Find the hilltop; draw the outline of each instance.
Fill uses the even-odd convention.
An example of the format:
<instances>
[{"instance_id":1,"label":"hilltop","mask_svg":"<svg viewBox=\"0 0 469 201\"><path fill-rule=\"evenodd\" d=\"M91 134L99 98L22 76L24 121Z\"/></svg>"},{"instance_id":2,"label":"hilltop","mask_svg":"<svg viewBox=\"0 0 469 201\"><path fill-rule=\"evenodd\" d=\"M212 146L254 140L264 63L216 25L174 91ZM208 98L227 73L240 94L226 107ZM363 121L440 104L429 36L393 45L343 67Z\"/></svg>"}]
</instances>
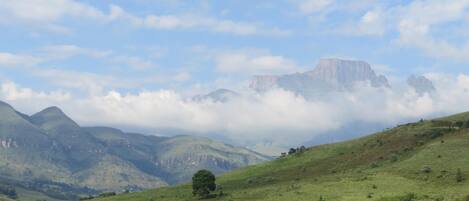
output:
<instances>
[{"instance_id":1,"label":"hilltop","mask_svg":"<svg viewBox=\"0 0 469 201\"><path fill-rule=\"evenodd\" d=\"M83 195L96 194L107 191L134 191L171 185L188 181L198 169L208 169L219 174L238 168L263 162L272 159L242 147L238 147L201 137L187 136L164 137L124 132L118 129L107 127L82 127L57 107L50 107L30 116L16 111L12 106L0 101L0 195L8 193L3 193L1 186L12 187L17 191L20 200L36 199L43 198L47 200L73 200Z\"/></svg>"},{"instance_id":2,"label":"hilltop","mask_svg":"<svg viewBox=\"0 0 469 201\"><path fill-rule=\"evenodd\" d=\"M372 135L349 141L339 143L322 145L308 148L303 152L290 155L270 162L239 169L221 176L217 178L217 184L222 186L224 196L207 200L246 201L299 201L314 200L351 201L366 200L389 201L436 200L467 200L469 193L469 161L469 112L456 115L432 120L425 120L395 127ZM191 195L191 186L188 184L175 187L155 189L139 193L125 194L96 200L100 201L145 201L149 200L168 201L179 201L198 200Z\"/></svg>"}]
</instances>

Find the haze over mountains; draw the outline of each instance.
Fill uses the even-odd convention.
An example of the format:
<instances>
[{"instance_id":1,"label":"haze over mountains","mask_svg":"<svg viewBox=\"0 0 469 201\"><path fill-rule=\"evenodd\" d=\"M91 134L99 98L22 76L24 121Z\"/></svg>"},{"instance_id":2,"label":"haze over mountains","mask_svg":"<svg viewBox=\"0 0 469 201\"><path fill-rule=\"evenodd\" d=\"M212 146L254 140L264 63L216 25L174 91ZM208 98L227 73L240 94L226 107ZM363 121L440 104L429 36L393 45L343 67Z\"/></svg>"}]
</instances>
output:
<instances>
[{"instance_id":1,"label":"haze over mountains","mask_svg":"<svg viewBox=\"0 0 469 201\"><path fill-rule=\"evenodd\" d=\"M432 93L436 90L431 80L430 80L423 76L419 76L411 75L407 80L407 84L415 89L417 93L422 94L428 93Z\"/></svg>"},{"instance_id":2,"label":"haze over mountains","mask_svg":"<svg viewBox=\"0 0 469 201\"><path fill-rule=\"evenodd\" d=\"M413 106L419 102L431 102L427 104L418 103L419 107L428 105L440 98L432 81L422 75L418 76L412 75L408 79L390 82L386 76L377 74L369 63L364 61L331 58L320 60L314 69L309 71L290 74L272 75L256 75L251 78L249 86L251 90L234 91L230 89L219 89L203 95L198 95L192 98L200 109L216 112L216 115L202 113L201 117L210 116L219 116L220 122L214 121L215 132L207 132L207 136L215 137L246 146L262 153L275 156L292 146L296 146L300 144L311 145L334 142L349 139L369 133L376 132L400 122L415 120L426 117L428 108L422 108L422 112L411 113L406 112L418 108ZM257 117L252 119L253 124L248 123L249 115ZM222 121L229 118L231 121ZM387 112L384 114L377 111Z\"/></svg>"},{"instance_id":3,"label":"haze over mountains","mask_svg":"<svg viewBox=\"0 0 469 201\"><path fill-rule=\"evenodd\" d=\"M351 60L347 60L333 58L329 59L321 59L317 65L313 70L302 73L279 75L257 75L253 77L249 87L258 92L264 92L276 88L280 88L294 92L307 98L316 98L326 93L345 91L354 89L358 84L363 83L368 84L372 87L377 88L391 88L387 78L383 75L377 75L370 65L366 61ZM425 77L412 75L408 79L407 83L419 93L432 93L435 89L432 82Z\"/></svg>"},{"instance_id":4,"label":"haze over mountains","mask_svg":"<svg viewBox=\"0 0 469 201\"><path fill-rule=\"evenodd\" d=\"M250 87L259 92L263 92L278 87L303 95L304 97L311 98L326 92L337 91L350 90L359 82L368 82L373 87L390 87L387 79L382 75L376 75L369 64L363 61L358 61L335 59L321 59L318 64L313 70L302 73L291 74L275 76L255 76L251 81Z\"/></svg>"},{"instance_id":5,"label":"haze over mountains","mask_svg":"<svg viewBox=\"0 0 469 201\"><path fill-rule=\"evenodd\" d=\"M405 78L386 77L375 72L374 67L364 61L349 60L332 58L320 60L315 68L301 73L253 76L250 90L243 80L243 87L237 89L236 84L232 84L223 89L188 97L176 90L167 89L158 91L127 93L116 91L111 91L84 97L77 96L70 100L54 102L43 101L41 106L58 105L73 115L75 120L84 125L103 125L148 133L160 131L169 135L186 134L207 137L228 143L250 148L267 155L276 156L293 146L324 143L348 139L368 133L375 132L399 123L458 111L457 105L465 104L464 77L449 84L440 78L430 74L423 76L410 77L407 85ZM30 110L34 97L23 99L17 93L24 91L14 86L9 86L2 91L9 94L1 96L17 107L29 112L37 111L37 107ZM446 99L451 94L460 94L457 99Z\"/></svg>"},{"instance_id":6,"label":"haze over mountains","mask_svg":"<svg viewBox=\"0 0 469 201\"><path fill-rule=\"evenodd\" d=\"M51 189L66 189L71 193L86 193L96 191L152 188L164 186L189 180L194 172L200 169L209 169L218 174L244 166L259 163L271 158L243 148L229 145L204 138L186 136L162 137L122 132L121 130L107 127L81 127L56 107L50 107L30 116L20 113L6 103L0 101L0 178L11 180L11 183L30 187L34 190L47 192Z\"/></svg>"}]
</instances>

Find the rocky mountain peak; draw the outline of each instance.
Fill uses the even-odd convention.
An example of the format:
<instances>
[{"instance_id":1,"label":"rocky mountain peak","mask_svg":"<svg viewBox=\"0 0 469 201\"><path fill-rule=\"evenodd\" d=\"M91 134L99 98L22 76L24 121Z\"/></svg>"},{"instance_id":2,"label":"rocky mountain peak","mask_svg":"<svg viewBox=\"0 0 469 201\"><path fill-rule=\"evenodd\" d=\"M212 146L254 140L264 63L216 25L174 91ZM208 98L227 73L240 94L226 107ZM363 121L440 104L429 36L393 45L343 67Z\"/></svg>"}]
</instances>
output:
<instances>
[{"instance_id":1,"label":"rocky mountain peak","mask_svg":"<svg viewBox=\"0 0 469 201\"><path fill-rule=\"evenodd\" d=\"M436 90L433 84L433 82L424 76L420 76L412 75L407 79L407 84L411 87L415 89L416 92L420 94L431 93L435 91Z\"/></svg>"},{"instance_id":2,"label":"rocky mountain peak","mask_svg":"<svg viewBox=\"0 0 469 201\"><path fill-rule=\"evenodd\" d=\"M383 76L377 76L371 67L367 62L354 60L346 60L338 59L332 58L334 59L321 59L318 64L314 70L306 73L314 79L322 80L329 83L338 85L338 87L343 87L348 88L352 87L355 82L364 81L369 81L373 87L389 87L387 79Z\"/></svg>"},{"instance_id":3,"label":"rocky mountain peak","mask_svg":"<svg viewBox=\"0 0 469 201\"><path fill-rule=\"evenodd\" d=\"M221 88L204 95L198 95L193 97L193 100L197 101L210 100L217 102L225 102L234 97L238 96L240 95L236 92L228 89Z\"/></svg>"},{"instance_id":4,"label":"rocky mountain peak","mask_svg":"<svg viewBox=\"0 0 469 201\"><path fill-rule=\"evenodd\" d=\"M266 91L278 87L304 95L306 97L334 91L348 90L353 88L357 82L369 82L372 87L390 87L387 79L382 75L377 75L368 63L361 61L331 58L329 59L321 59L317 65L313 70L307 72L274 76L270 75L262 76L254 76L251 81L250 86L253 89L259 92Z\"/></svg>"}]
</instances>

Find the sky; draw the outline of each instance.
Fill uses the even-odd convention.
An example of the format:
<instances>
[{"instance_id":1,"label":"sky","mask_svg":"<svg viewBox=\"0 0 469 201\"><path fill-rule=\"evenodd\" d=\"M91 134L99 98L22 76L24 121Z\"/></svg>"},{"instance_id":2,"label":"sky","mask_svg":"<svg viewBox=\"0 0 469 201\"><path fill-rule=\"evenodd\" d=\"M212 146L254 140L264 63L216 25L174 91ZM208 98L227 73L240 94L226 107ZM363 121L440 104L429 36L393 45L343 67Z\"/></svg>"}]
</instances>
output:
<instances>
[{"instance_id":1,"label":"sky","mask_svg":"<svg viewBox=\"0 0 469 201\"><path fill-rule=\"evenodd\" d=\"M469 0L418 0L414 1L342 0L261 0L257 1L239 0L214 1L206 0L193 1L173 0L98 1L86 0L0 0L0 98L26 113L31 114L51 105L57 105L82 125L111 125L126 129L155 133L162 128L176 129L204 135L216 133L241 145L249 145L266 142L278 143L284 146L300 143L315 135L336 129L353 120L379 121L391 124L407 119L468 110L466 106L469 68ZM281 74L307 71L313 69L319 59L332 57L367 61L377 73L386 75L392 83L401 83L411 74L425 75L433 81L439 90L438 96L418 96L404 89L388 91L383 95L368 89L334 98L335 102L311 102L286 91L278 90L262 95L250 93L248 86L250 76L260 74ZM227 103L204 102L198 103L186 100L194 95L207 93L218 88L228 88L244 94L241 99ZM371 110L386 106L388 118L377 118ZM344 105L357 104L356 108L366 107L371 113L364 116ZM371 95L378 98L364 100Z\"/></svg>"}]
</instances>

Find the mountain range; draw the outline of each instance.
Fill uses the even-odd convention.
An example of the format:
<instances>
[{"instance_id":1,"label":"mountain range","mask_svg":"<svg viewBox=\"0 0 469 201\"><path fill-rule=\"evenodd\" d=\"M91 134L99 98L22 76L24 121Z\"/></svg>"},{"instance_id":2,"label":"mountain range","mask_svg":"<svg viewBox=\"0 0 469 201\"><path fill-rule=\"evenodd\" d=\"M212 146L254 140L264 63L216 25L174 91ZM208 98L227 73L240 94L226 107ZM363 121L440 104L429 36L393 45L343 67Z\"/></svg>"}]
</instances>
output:
<instances>
[{"instance_id":1,"label":"mountain range","mask_svg":"<svg viewBox=\"0 0 469 201\"><path fill-rule=\"evenodd\" d=\"M365 61L331 58L329 59L321 59L313 70L300 73L277 75L255 75L251 80L249 87L258 92L263 92L278 88L294 92L308 99L321 97L323 95L332 92L348 91L353 89L359 83L368 83L371 87L380 88L391 88L387 78L383 75L377 75L370 65ZM407 79L407 84L421 94L426 93L432 93L435 89L432 82L424 76L418 76L412 75Z\"/></svg>"},{"instance_id":2,"label":"mountain range","mask_svg":"<svg viewBox=\"0 0 469 201\"><path fill-rule=\"evenodd\" d=\"M328 58L324 59L320 59L318 63L313 69L308 71L289 74L271 75L255 75L251 78L249 86L255 93L261 94L274 89L280 89L292 92L309 100L313 100L328 101L335 98L338 93L349 92L357 90L366 85L377 89L390 90L394 90L393 87L386 76L377 74L370 64L364 61L333 58ZM334 130L321 133L317 133L303 144L309 146L346 140L361 136L367 133L376 132L388 127L393 126L385 123L378 123L362 121L351 121L351 123L342 126ZM397 83L398 87L405 86L414 91L420 96L427 94L432 95L437 91L433 82L423 75L410 75L404 84ZM195 100L211 100L217 102L226 102L240 95L236 92L228 89L219 89L207 94L194 97ZM277 150L287 148L285 147L273 147L270 142L260 142L266 144L264 147L252 146L253 149L264 154L271 155L279 155ZM405 119L406 122L413 119Z\"/></svg>"},{"instance_id":3,"label":"mountain range","mask_svg":"<svg viewBox=\"0 0 469 201\"><path fill-rule=\"evenodd\" d=\"M208 169L217 174L223 173L237 168L270 160L271 158L241 147L237 147L204 138L185 136L163 137L124 132L115 128L103 127L81 127L57 107L50 107L30 116L19 112L6 103L0 101L0 178L10 184L41 192L56 198L68 199L77 194L88 194L106 191L136 190L159 187L175 184L189 180L194 172L200 169ZM60 192L68 192L67 196Z\"/></svg>"}]
</instances>

